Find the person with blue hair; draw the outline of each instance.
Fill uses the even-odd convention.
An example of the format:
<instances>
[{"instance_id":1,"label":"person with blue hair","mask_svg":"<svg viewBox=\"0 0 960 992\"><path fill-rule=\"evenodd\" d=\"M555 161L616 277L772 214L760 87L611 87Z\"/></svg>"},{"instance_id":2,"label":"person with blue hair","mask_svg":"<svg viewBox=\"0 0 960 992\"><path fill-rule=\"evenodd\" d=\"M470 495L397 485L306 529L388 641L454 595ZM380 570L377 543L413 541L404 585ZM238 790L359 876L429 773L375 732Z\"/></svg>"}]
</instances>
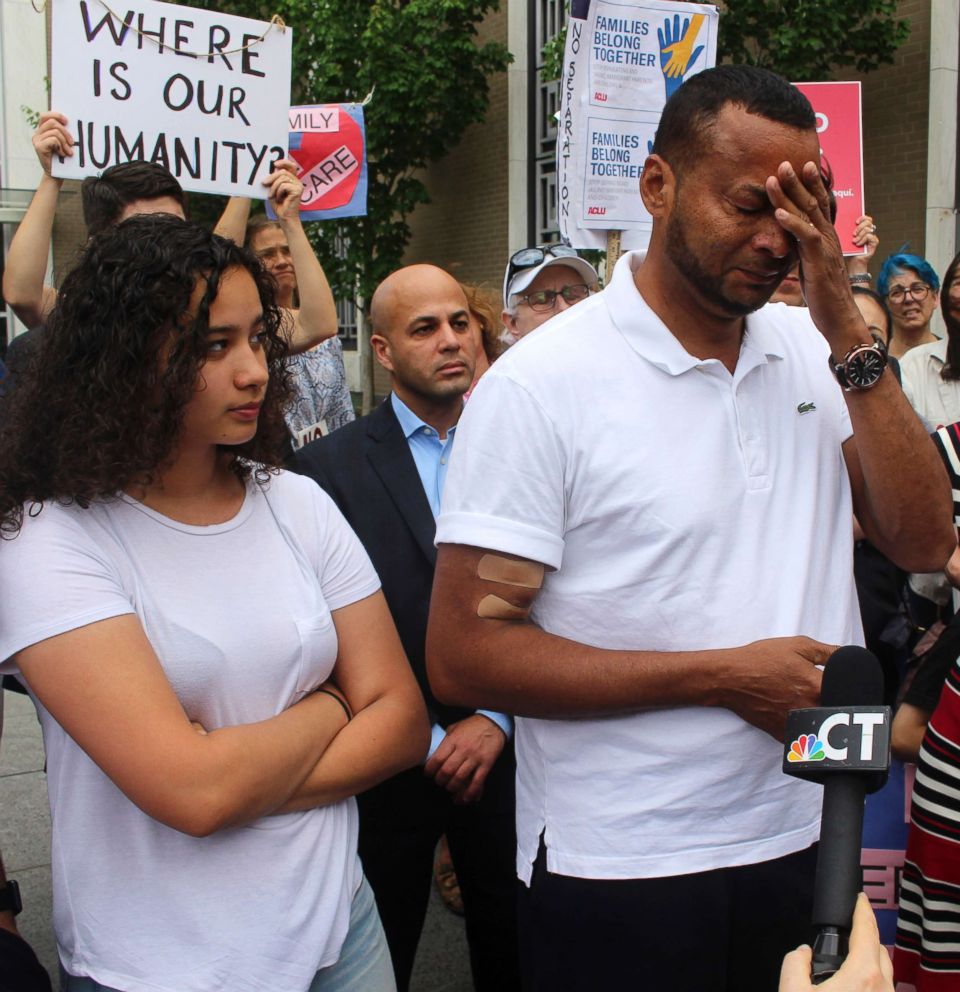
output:
<instances>
[{"instance_id":1,"label":"person with blue hair","mask_svg":"<svg viewBox=\"0 0 960 992\"><path fill-rule=\"evenodd\" d=\"M902 250L889 256L882 265L877 282L879 294L885 298L893 318L893 331L889 354L899 359L914 347L928 344L933 345L938 341L930 327L930 321L938 303L940 282L936 273L927 261L919 256Z\"/></svg>"}]
</instances>

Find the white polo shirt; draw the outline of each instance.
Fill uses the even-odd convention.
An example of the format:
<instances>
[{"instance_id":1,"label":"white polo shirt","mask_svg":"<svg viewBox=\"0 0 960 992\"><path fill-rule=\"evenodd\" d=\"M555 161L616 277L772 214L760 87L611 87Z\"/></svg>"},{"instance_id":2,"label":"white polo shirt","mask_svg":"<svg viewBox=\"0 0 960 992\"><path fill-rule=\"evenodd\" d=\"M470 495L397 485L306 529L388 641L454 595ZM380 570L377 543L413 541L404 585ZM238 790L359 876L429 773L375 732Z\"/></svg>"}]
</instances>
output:
<instances>
[{"instance_id":1,"label":"white polo shirt","mask_svg":"<svg viewBox=\"0 0 960 992\"><path fill-rule=\"evenodd\" d=\"M495 549L545 563L550 569L531 616L546 631L586 644L613 649L672 651L731 647L770 637L804 634L831 644L863 643L852 571L852 500L840 445L852 433L843 396L827 366L828 347L805 311L772 304L750 316L734 375L718 361L691 357L640 297L631 275L643 258L635 252L620 259L609 287L526 337L483 376L461 421L437 529L437 541ZM775 858L810 845L818 835L821 789L782 775L782 745L726 709L695 707L580 720L517 719L518 874L526 882L544 830L548 870L574 876L613 879L683 874Z\"/></svg>"},{"instance_id":2,"label":"white polo shirt","mask_svg":"<svg viewBox=\"0 0 960 992\"><path fill-rule=\"evenodd\" d=\"M928 421L932 429L951 424L960 420L960 380L943 380L941 373L947 358L947 339L939 339L910 349L900 360L903 390L916 412Z\"/></svg>"}]
</instances>

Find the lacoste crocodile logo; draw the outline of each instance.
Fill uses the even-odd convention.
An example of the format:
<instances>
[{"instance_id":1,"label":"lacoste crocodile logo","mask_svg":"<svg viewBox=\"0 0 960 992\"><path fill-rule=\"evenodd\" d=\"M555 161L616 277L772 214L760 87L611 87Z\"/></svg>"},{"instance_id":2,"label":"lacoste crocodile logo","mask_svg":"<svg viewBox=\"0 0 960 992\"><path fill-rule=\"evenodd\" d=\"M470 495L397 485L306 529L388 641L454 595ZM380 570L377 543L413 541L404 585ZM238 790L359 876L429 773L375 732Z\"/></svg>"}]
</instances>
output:
<instances>
[{"instance_id":1,"label":"lacoste crocodile logo","mask_svg":"<svg viewBox=\"0 0 960 992\"><path fill-rule=\"evenodd\" d=\"M801 415L817 410L816 409L815 403L811 401L801 402L797 407L797 412Z\"/></svg>"}]
</instances>

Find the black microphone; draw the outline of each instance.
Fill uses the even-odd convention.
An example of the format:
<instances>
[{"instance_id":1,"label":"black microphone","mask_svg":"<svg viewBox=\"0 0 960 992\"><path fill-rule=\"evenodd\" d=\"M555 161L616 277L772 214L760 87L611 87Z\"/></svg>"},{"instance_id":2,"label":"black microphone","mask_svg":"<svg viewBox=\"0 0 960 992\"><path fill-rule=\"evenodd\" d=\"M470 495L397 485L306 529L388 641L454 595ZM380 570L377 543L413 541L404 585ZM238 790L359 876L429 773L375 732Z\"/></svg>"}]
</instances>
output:
<instances>
[{"instance_id":1,"label":"black microphone","mask_svg":"<svg viewBox=\"0 0 960 992\"><path fill-rule=\"evenodd\" d=\"M819 985L838 970L847 954L849 936L856 899L862 887L861 851L865 796L885 784L890 760L890 708L883 705L883 673L875 656L862 647L848 646L839 648L826 662L821 689L821 707L791 711L787 718L783 771L792 775L824 784L820 840L815 880L812 921L816 931L812 967L812 982Z\"/></svg>"}]
</instances>

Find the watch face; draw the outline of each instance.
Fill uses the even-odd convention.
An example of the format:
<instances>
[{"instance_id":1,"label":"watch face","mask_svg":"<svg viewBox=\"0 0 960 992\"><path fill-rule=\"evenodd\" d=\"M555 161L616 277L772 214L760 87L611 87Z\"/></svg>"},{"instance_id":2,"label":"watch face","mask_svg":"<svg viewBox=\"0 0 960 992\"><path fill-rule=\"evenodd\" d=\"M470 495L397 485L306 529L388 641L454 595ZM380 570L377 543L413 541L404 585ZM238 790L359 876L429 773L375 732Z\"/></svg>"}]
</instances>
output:
<instances>
[{"instance_id":1,"label":"watch face","mask_svg":"<svg viewBox=\"0 0 960 992\"><path fill-rule=\"evenodd\" d=\"M883 356L874 349L867 347L849 357L846 363L846 376L850 384L857 388L864 388L874 385L880 378L886 366L886 362Z\"/></svg>"}]
</instances>

